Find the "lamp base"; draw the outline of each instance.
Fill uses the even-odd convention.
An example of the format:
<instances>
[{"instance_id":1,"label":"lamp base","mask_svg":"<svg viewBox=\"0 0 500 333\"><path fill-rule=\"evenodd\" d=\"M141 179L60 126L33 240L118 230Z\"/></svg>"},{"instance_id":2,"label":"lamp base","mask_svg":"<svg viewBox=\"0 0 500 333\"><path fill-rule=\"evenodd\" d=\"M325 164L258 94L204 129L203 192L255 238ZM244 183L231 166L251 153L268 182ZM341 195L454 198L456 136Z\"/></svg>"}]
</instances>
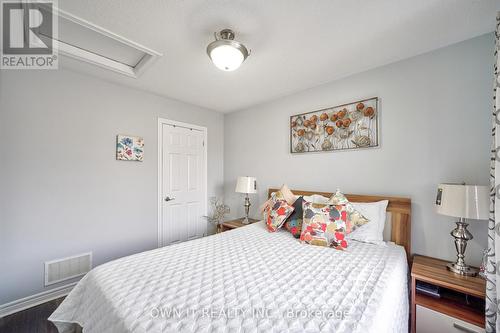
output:
<instances>
[{"instance_id":1,"label":"lamp base","mask_svg":"<svg viewBox=\"0 0 500 333\"><path fill-rule=\"evenodd\" d=\"M446 268L454 273L466 276L476 276L478 272L478 270L474 268L467 266L460 266L455 263L448 263Z\"/></svg>"},{"instance_id":2,"label":"lamp base","mask_svg":"<svg viewBox=\"0 0 500 333\"><path fill-rule=\"evenodd\" d=\"M248 195L249 194L246 194L244 207L245 209L245 217L242 222L244 224L249 224L249 209L251 205Z\"/></svg>"},{"instance_id":3,"label":"lamp base","mask_svg":"<svg viewBox=\"0 0 500 333\"><path fill-rule=\"evenodd\" d=\"M464 218L460 218L460 220L456 224L456 228L452 230L450 234L454 237L454 241L457 254L457 260L455 263L451 263L447 264L447 269L455 273L465 276L477 276L478 270L470 267L466 265L464 260L465 256L465 251L467 246L467 242L473 239L472 235L467 229L468 224L466 223Z\"/></svg>"}]
</instances>

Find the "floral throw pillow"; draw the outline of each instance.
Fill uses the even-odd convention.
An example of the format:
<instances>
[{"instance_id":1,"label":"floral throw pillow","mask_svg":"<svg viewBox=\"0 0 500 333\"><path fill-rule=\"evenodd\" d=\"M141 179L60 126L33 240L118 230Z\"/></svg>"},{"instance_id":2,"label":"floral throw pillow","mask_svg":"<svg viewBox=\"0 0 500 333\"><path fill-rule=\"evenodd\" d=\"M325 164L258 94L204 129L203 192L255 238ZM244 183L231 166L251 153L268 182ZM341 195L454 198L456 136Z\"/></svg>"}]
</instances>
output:
<instances>
[{"instance_id":1,"label":"floral throw pillow","mask_svg":"<svg viewBox=\"0 0 500 333\"><path fill-rule=\"evenodd\" d=\"M370 220L364 216L358 211L357 211L352 203L350 203L343 193L338 190L332 195L328 201L328 204L333 205L345 205L348 214L348 218L347 220L349 232L353 231L359 227L369 222Z\"/></svg>"},{"instance_id":2,"label":"floral throw pillow","mask_svg":"<svg viewBox=\"0 0 500 333\"><path fill-rule=\"evenodd\" d=\"M267 228L270 232L274 232L280 228L285 222L287 218L291 215L294 210L294 207L288 204L286 200L275 199L272 204L265 209L264 216L266 223Z\"/></svg>"},{"instance_id":3,"label":"floral throw pillow","mask_svg":"<svg viewBox=\"0 0 500 333\"><path fill-rule=\"evenodd\" d=\"M348 213L345 205L326 205L320 208L316 207L310 202L304 201L303 206L303 222L300 240L308 244L331 247L341 250L346 249L348 245L345 237L347 230L347 215Z\"/></svg>"},{"instance_id":4,"label":"floral throw pillow","mask_svg":"<svg viewBox=\"0 0 500 333\"><path fill-rule=\"evenodd\" d=\"M299 238L301 233L302 228L303 212L303 202L304 200L302 196L295 201L293 205L294 209L293 213L289 216L284 225L284 226L295 238Z\"/></svg>"},{"instance_id":5,"label":"floral throw pillow","mask_svg":"<svg viewBox=\"0 0 500 333\"><path fill-rule=\"evenodd\" d=\"M271 194L271 198L268 199L265 203L261 205L260 210L262 212L264 212L267 208L267 207L271 205L275 199L279 199L286 200L289 205L293 205L297 198L293 193L288 187L285 183L280 189L280 190ZM272 197L274 196L275 198Z\"/></svg>"}]
</instances>

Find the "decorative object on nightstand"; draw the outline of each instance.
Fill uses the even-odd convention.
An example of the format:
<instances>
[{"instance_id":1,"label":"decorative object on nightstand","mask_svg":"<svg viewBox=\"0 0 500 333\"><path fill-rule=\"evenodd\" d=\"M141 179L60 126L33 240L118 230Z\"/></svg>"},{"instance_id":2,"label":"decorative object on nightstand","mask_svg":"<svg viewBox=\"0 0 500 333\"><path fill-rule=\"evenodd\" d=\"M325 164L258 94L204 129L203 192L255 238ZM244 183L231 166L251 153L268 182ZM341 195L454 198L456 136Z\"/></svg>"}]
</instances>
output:
<instances>
[{"instance_id":1,"label":"decorative object on nightstand","mask_svg":"<svg viewBox=\"0 0 500 333\"><path fill-rule=\"evenodd\" d=\"M485 322L485 302L486 284L485 280L479 277L464 276L456 274L447 269L447 261L419 255L414 255L411 270L411 332L416 333L451 332L467 332L474 333L484 332Z\"/></svg>"},{"instance_id":2,"label":"decorative object on nightstand","mask_svg":"<svg viewBox=\"0 0 500 333\"><path fill-rule=\"evenodd\" d=\"M243 223L243 219L239 218L239 219L232 220L221 223L219 232L223 232L229 230L234 229L248 225L259 221L260 220L252 219L248 219L248 223L246 224Z\"/></svg>"},{"instance_id":3,"label":"decorative object on nightstand","mask_svg":"<svg viewBox=\"0 0 500 333\"><path fill-rule=\"evenodd\" d=\"M454 263L449 263L447 266L449 270L455 273L468 276L476 276L478 271L466 265L464 259L467 242L473 238L472 234L467 230L468 223L466 223L466 219L484 220L488 220L489 216L489 188L485 186L458 184L439 184L435 204L437 213L460 218L456 223L457 227L450 233L455 239L455 245L457 253L457 261Z\"/></svg>"},{"instance_id":4,"label":"decorative object on nightstand","mask_svg":"<svg viewBox=\"0 0 500 333\"><path fill-rule=\"evenodd\" d=\"M217 229L217 233L221 232L222 224L224 220L225 215L230 213L230 207L226 205L220 200L215 197L211 197L210 199L210 203L212 207L212 215L210 216L205 216L209 222L216 225Z\"/></svg>"},{"instance_id":5,"label":"decorative object on nightstand","mask_svg":"<svg viewBox=\"0 0 500 333\"><path fill-rule=\"evenodd\" d=\"M256 177L240 176L237 180L236 189L235 187L235 192L245 194L245 205L244 203L245 211L245 217L242 223L247 224L249 223L249 210L251 205L250 200L248 195L250 194L257 193L256 181Z\"/></svg>"}]
</instances>

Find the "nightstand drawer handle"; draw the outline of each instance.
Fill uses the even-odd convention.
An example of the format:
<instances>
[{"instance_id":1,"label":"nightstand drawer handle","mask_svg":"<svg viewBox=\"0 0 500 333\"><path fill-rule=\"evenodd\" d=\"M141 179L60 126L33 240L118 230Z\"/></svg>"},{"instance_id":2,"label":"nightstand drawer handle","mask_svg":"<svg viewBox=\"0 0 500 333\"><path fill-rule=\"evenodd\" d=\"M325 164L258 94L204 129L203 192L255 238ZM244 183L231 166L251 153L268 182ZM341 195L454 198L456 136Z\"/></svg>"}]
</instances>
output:
<instances>
[{"instance_id":1,"label":"nightstand drawer handle","mask_svg":"<svg viewBox=\"0 0 500 333\"><path fill-rule=\"evenodd\" d=\"M166 203L167 202L174 200L175 200L175 198L171 198L167 196L165 199Z\"/></svg>"},{"instance_id":2,"label":"nightstand drawer handle","mask_svg":"<svg viewBox=\"0 0 500 333\"><path fill-rule=\"evenodd\" d=\"M453 323L453 327L461 331L468 333L480 333L476 331L469 328L468 328L456 323Z\"/></svg>"}]
</instances>

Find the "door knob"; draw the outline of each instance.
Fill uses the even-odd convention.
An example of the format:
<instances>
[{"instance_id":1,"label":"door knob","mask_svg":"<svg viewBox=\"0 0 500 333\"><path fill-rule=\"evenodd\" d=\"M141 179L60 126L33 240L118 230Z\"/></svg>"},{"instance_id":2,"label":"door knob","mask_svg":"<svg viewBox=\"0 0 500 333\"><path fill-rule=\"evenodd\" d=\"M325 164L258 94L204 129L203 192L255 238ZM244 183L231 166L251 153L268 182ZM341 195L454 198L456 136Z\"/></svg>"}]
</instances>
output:
<instances>
[{"instance_id":1,"label":"door knob","mask_svg":"<svg viewBox=\"0 0 500 333\"><path fill-rule=\"evenodd\" d=\"M175 198L171 198L167 196L165 199L166 202L170 201L175 200Z\"/></svg>"}]
</instances>

